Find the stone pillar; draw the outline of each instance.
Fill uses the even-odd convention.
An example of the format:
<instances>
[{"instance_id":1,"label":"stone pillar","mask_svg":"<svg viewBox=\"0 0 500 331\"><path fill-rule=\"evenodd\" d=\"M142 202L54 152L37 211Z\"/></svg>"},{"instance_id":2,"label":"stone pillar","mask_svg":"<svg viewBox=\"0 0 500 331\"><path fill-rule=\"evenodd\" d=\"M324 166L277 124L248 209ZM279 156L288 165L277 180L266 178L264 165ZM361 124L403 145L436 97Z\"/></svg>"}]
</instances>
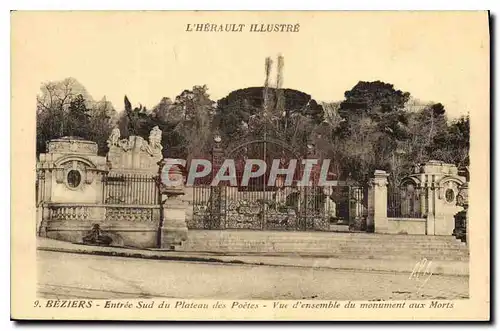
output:
<instances>
[{"instance_id":1,"label":"stone pillar","mask_svg":"<svg viewBox=\"0 0 500 331\"><path fill-rule=\"evenodd\" d=\"M384 171L380 170L376 170L373 177L370 181L370 185L368 193L368 208L367 231L379 233L388 233L387 202L387 196L388 174Z\"/></svg>"},{"instance_id":2,"label":"stone pillar","mask_svg":"<svg viewBox=\"0 0 500 331\"><path fill-rule=\"evenodd\" d=\"M355 202L354 211L354 217L357 221L363 217L363 191L362 187L353 187L353 197Z\"/></svg>"},{"instance_id":3,"label":"stone pillar","mask_svg":"<svg viewBox=\"0 0 500 331\"><path fill-rule=\"evenodd\" d=\"M223 208L226 208L222 206L223 200L223 188L220 186L224 184L219 183L217 186L210 186L210 223L209 227L212 229L222 229L226 227L223 221ZM216 175L223 163L224 157L224 152L221 146L221 139L219 135L214 136L214 145L212 149L212 180Z\"/></svg>"},{"instance_id":4,"label":"stone pillar","mask_svg":"<svg viewBox=\"0 0 500 331\"><path fill-rule=\"evenodd\" d=\"M426 225L427 223L426 230L426 234L429 235L434 235L436 234L435 227L436 229L435 221L436 223L435 214L435 189L429 186L428 191L428 214L426 220Z\"/></svg>"},{"instance_id":5,"label":"stone pillar","mask_svg":"<svg viewBox=\"0 0 500 331\"><path fill-rule=\"evenodd\" d=\"M43 194L44 202L51 202L52 200L52 188L55 174L55 170L51 169L42 169L42 170L44 174L44 192Z\"/></svg>"},{"instance_id":6,"label":"stone pillar","mask_svg":"<svg viewBox=\"0 0 500 331\"><path fill-rule=\"evenodd\" d=\"M369 226L363 223L363 198L364 200L363 193L363 188L355 186L350 188L349 199L349 225L355 229L360 230L369 230L371 233L373 230L373 226Z\"/></svg>"},{"instance_id":7,"label":"stone pillar","mask_svg":"<svg viewBox=\"0 0 500 331\"><path fill-rule=\"evenodd\" d=\"M186 222L186 202L176 197L167 197L163 194L162 199L163 202L162 207L162 220L160 238L160 247L168 249L175 250L175 246L181 245L183 241L187 241L187 234L188 230Z\"/></svg>"},{"instance_id":8,"label":"stone pillar","mask_svg":"<svg viewBox=\"0 0 500 331\"><path fill-rule=\"evenodd\" d=\"M38 215L37 216L37 232L38 236L45 237L47 236L47 230L46 232L47 225L48 220L49 222L50 216L50 211L46 204L47 203L42 203L37 210Z\"/></svg>"},{"instance_id":9,"label":"stone pillar","mask_svg":"<svg viewBox=\"0 0 500 331\"><path fill-rule=\"evenodd\" d=\"M428 202L427 200L428 196L428 189L426 181L426 178L424 174L421 174L419 187L420 193L419 200L420 204L419 209L420 207L420 213L422 217L426 217L427 216Z\"/></svg>"},{"instance_id":10,"label":"stone pillar","mask_svg":"<svg viewBox=\"0 0 500 331\"><path fill-rule=\"evenodd\" d=\"M161 210L159 236L159 246L166 249L175 250L175 246L181 245L183 241L187 241L187 234L188 230L186 220L186 211L187 203L179 197L184 194L184 178L181 169L178 164L170 159L166 159L159 162L159 183L160 191L162 195L161 200ZM166 183L164 176L167 176L171 183ZM168 172L163 169L168 164L171 168L165 168Z\"/></svg>"}]
</instances>

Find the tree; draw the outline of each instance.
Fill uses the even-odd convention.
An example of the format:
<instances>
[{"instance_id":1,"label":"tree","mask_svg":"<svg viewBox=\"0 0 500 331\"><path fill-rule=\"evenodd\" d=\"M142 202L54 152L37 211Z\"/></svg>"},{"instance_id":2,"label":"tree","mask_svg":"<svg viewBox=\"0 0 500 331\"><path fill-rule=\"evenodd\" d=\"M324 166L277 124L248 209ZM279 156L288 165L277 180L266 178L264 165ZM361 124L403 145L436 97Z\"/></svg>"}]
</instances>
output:
<instances>
[{"instance_id":1,"label":"tree","mask_svg":"<svg viewBox=\"0 0 500 331\"><path fill-rule=\"evenodd\" d=\"M223 140L230 141L246 139L250 136L262 138L262 127L264 122L268 123L269 127L267 131L270 136L287 142L300 141L302 145L307 139L311 132L313 126L320 124L324 118L323 107L319 104L309 95L298 90L284 89L280 92L276 89L271 87L267 89L269 104L267 114L267 119L263 119L264 100L264 87L252 87L233 91L217 102L214 126L220 129ZM284 108L284 113L278 114L276 106ZM275 100L281 100L284 105L276 105ZM275 95L282 93L279 98Z\"/></svg>"},{"instance_id":2,"label":"tree","mask_svg":"<svg viewBox=\"0 0 500 331\"><path fill-rule=\"evenodd\" d=\"M342 172L344 176L349 176L361 181L366 181L376 168L384 170L393 171L399 166L398 153L401 143L408 139L408 121L407 114L404 110L405 104L410 98L410 93L394 89L394 85L379 81L371 82L360 81L350 90L345 92L345 100L340 103L338 113L341 118L340 124L334 133L340 136L347 149L342 152L345 165Z\"/></svg>"},{"instance_id":3,"label":"tree","mask_svg":"<svg viewBox=\"0 0 500 331\"><path fill-rule=\"evenodd\" d=\"M439 103L433 104L431 103L417 111L408 113L408 125L409 139L406 140L403 148L409 163L418 164L429 160L429 155L428 153L433 144L434 140L437 135L447 131L447 121L445 109L443 105ZM407 167L412 167L408 163Z\"/></svg>"},{"instance_id":4,"label":"tree","mask_svg":"<svg viewBox=\"0 0 500 331\"><path fill-rule=\"evenodd\" d=\"M158 121L163 122L172 121L171 115L170 111L173 103L171 99L167 97L163 97L158 104L154 107L153 106L152 113L153 115Z\"/></svg>"},{"instance_id":5,"label":"tree","mask_svg":"<svg viewBox=\"0 0 500 331\"><path fill-rule=\"evenodd\" d=\"M107 139L108 139L115 122L117 121L117 114L111 103L112 102L108 102L104 96L100 101L94 103L90 111L90 125L91 129L90 131L89 140L95 141L98 145L98 155L103 155L108 151L107 143Z\"/></svg>"},{"instance_id":6,"label":"tree","mask_svg":"<svg viewBox=\"0 0 500 331\"><path fill-rule=\"evenodd\" d=\"M360 81L350 90L345 92L345 99L340 105L339 114L344 118L348 118L352 116L358 116L362 114L367 114L377 116L377 114L398 111L404 109L405 104L410 98L410 93L399 90L396 90L392 84L388 84L380 81L368 82L364 81Z\"/></svg>"},{"instance_id":7,"label":"tree","mask_svg":"<svg viewBox=\"0 0 500 331\"><path fill-rule=\"evenodd\" d=\"M212 123L215 107L215 102L209 98L207 85L199 86L193 86L192 90L185 90L177 97L171 107L171 112L172 121L175 125L174 131L181 138L179 142L178 151L181 154L189 161L194 157L202 157L208 155L212 138Z\"/></svg>"},{"instance_id":8,"label":"tree","mask_svg":"<svg viewBox=\"0 0 500 331\"><path fill-rule=\"evenodd\" d=\"M429 154L430 158L440 160L457 165L460 168L464 167L469 165L470 133L470 129L469 116L465 116L451 122L444 131L439 132L434 138L431 144L427 150Z\"/></svg>"},{"instance_id":9,"label":"tree","mask_svg":"<svg viewBox=\"0 0 500 331\"><path fill-rule=\"evenodd\" d=\"M79 94L70 102L66 116L67 118L65 122L67 123L65 128L64 135L71 135L87 139L91 138L90 129L90 118L89 109L86 104L85 100L81 94Z\"/></svg>"},{"instance_id":10,"label":"tree","mask_svg":"<svg viewBox=\"0 0 500 331\"><path fill-rule=\"evenodd\" d=\"M162 98L158 104L149 111L141 105L134 108L126 95L124 99L125 108L118 122L123 136L136 135L148 139L150 130L155 126L159 127L162 132L162 144L164 148L163 152L165 157L185 158L189 161L192 157L203 157L209 154L209 144L212 140L212 121L215 104L210 98L207 86L195 86L190 90L184 90L176 97L174 102L166 97Z\"/></svg>"},{"instance_id":11,"label":"tree","mask_svg":"<svg viewBox=\"0 0 500 331\"><path fill-rule=\"evenodd\" d=\"M108 102L103 103L95 102L83 86L79 82L72 78L67 78L61 81L47 82L42 84L40 93L37 97L37 155L46 151L46 144L49 140L66 136L78 136L87 139L93 140L98 143L100 156L105 152L105 140L103 136L109 134L110 121L114 111ZM101 116L99 109L104 106L108 116Z\"/></svg>"}]
</instances>

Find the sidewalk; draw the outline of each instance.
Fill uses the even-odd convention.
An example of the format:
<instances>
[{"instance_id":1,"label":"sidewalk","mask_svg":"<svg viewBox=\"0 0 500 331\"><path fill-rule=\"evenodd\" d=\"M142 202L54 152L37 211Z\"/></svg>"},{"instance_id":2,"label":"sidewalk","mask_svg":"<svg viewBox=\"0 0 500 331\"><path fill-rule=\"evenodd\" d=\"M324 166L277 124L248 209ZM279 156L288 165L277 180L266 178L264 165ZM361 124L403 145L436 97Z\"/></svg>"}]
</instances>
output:
<instances>
[{"instance_id":1,"label":"sidewalk","mask_svg":"<svg viewBox=\"0 0 500 331\"><path fill-rule=\"evenodd\" d=\"M411 273L418 261L402 260L343 259L322 257L292 255L270 255L240 254L236 255L205 252L191 252L169 251L154 249L141 249L118 247L109 247L91 246L37 237L37 250L96 255L160 260L194 262L256 265L323 268L342 270L371 271L401 273ZM433 274L441 275L464 276L469 276L469 261L433 261Z\"/></svg>"}]
</instances>

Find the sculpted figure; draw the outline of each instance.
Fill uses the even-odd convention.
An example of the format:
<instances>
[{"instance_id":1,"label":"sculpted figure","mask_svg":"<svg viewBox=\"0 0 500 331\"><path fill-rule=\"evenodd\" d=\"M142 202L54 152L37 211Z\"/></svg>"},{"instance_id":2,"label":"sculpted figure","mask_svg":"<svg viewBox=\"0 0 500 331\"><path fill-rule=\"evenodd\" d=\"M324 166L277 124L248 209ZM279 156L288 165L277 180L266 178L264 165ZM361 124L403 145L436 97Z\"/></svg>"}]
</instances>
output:
<instances>
[{"instance_id":1,"label":"sculpted figure","mask_svg":"<svg viewBox=\"0 0 500 331\"><path fill-rule=\"evenodd\" d=\"M149 137L149 144L152 149L162 149L161 142L162 136L162 132L157 125L151 131Z\"/></svg>"},{"instance_id":2,"label":"sculpted figure","mask_svg":"<svg viewBox=\"0 0 500 331\"><path fill-rule=\"evenodd\" d=\"M157 125L150 132L149 139L149 143L145 142L144 140L142 147L141 145L141 149L151 155L157 154L159 151L161 152L163 148L161 144L162 134L162 132Z\"/></svg>"},{"instance_id":3,"label":"sculpted figure","mask_svg":"<svg viewBox=\"0 0 500 331\"><path fill-rule=\"evenodd\" d=\"M112 131L107 141L107 143L109 148L112 146L119 146L119 140L121 135L120 131L118 127L115 127Z\"/></svg>"},{"instance_id":4,"label":"sculpted figure","mask_svg":"<svg viewBox=\"0 0 500 331\"><path fill-rule=\"evenodd\" d=\"M133 146L133 142L131 137L128 138L130 139L123 139L118 142L118 145L125 151L131 150Z\"/></svg>"},{"instance_id":5,"label":"sculpted figure","mask_svg":"<svg viewBox=\"0 0 500 331\"><path fill-rule=\"evenodd\" d=\"M331 187L328 186L324 187L323 192L325 195L324 211L326 216L330 219L336 217L336 204L331 197L333 190Z\"/></svg>"}]
</instances>

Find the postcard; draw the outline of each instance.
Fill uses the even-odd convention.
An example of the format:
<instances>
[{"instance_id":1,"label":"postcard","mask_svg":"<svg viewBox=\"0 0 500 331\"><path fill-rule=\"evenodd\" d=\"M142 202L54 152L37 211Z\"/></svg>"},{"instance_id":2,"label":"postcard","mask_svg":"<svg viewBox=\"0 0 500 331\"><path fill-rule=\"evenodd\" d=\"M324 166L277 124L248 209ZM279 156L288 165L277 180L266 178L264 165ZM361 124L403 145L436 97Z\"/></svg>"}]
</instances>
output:
<instances>
[{"instance_id":1,"label":"postcard","mask_svg":"<svg viewBox=\"0 0 500 331\"><path fill-rule=\"evenodd\" d=\"M17 320L268 320L361 321L490 320L490 130L490 58L489 13L485 11L337 11L15 11L11 13L12 123L11 318Z\"/></svg>"}]
</instances>

